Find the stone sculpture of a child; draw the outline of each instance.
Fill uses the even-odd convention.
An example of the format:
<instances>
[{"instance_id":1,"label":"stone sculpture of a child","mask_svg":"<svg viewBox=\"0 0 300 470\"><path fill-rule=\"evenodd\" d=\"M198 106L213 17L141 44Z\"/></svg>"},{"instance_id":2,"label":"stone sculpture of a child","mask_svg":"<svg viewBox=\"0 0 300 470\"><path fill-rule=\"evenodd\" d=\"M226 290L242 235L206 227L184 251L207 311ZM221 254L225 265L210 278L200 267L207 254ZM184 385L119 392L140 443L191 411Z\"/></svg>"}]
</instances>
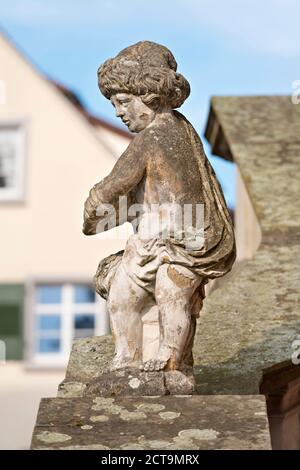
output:
<instances>
[{"instance_id":1,"label":"stone sculpture of a child","mask_svg":"<svg viewBox=\"0 0 300 470\"><path fill-rule=\"evenodd\" d=\"M230 270L235 259L235 243L232 222L225 203L223 195L212 168L204 153L201 141L195 130L183 115L173 110L181 106L190 93L189 82L181 75L176 73L177 65L172 53L166 47L145 40L123 50L114 58L107 60L98 70L99 87L103 95L110 100L117 114L131 131L137 134L116 163L110 174L92 188L85 204L83 232L88 236L99 232L99 221L103 218L101 208L108 204L117 207L120 196L127 196L130 203L139 203L143 208L136 231L128 240L124 251L108 257L100 263L96 277L96 290L106 298L115 345L115 356L111 364L111 370L126 367L139 367L146 371L173 370L192 365L192 348L196 321L204 296L204 285L211 279L222 276ZM159 347L154 356L143 362L143 337L142 314L147 306L156 305L159 313ZM176 234L174 218L170 217L170 208L193 208L200 205L204 207L202 232L196 224L194 212L190 224L181 237ZM158 227L153 221L153 217L158 215L161 222Z\"/></svg>"}]
</instances>

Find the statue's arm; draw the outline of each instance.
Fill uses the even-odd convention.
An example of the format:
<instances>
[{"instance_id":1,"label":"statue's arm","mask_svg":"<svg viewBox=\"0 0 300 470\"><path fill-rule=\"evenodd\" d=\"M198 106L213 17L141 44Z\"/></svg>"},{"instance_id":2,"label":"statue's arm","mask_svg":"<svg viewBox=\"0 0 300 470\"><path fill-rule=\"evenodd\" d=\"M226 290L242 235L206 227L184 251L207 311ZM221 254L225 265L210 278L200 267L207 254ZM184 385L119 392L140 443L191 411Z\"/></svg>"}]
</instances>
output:
<instances>
[{"instance_id":1,"label":"statue's arm","mask_svg":"<svg viewBox=\"0 0 300 470\"><path fill-rule=\"evenodd\" d=\"M92 188L89 193L89 196L85 203L84 212L84 218L83 233L86 235L93 235L97 233L96 230L98 222L101 220L101 216L97 215L97 209L101 208L101 205L110 204L116 207L120 196L127 195L141 180L145 174L146 166L146 158L141 146L140 142L135 142L135 140L140 140L137 136L126 150L117 161L110 174Z\"/></svg>"}]
</instances>

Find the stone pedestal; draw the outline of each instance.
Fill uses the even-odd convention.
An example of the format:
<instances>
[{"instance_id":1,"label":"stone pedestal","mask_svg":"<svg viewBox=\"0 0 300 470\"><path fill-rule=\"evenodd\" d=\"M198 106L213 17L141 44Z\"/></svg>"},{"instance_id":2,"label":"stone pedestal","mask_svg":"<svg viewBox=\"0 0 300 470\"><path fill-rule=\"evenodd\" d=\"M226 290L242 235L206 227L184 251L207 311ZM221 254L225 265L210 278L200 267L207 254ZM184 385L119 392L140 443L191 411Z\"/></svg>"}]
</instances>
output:
<instances>
[{"instance_id":1,"label":"stone pedestal","mask_svg":"<svg viewBox=\"0 0 300 470\"><path fill-rule=\"evenodd\" d=\"M66 377L59 387L58 396L65 397L75 397L96 395L101 396L116 396L121 395L125 396L191 394L196 393L196 384L192 370L183 372L177 371L142 372L138 369L124 369L112 372L108 371L108 365L113 356L113 351L114 347L110 336L105 337L94 337L75 341L72 350L67 370Z\"/></svg>"},{"instance_id":2,"label":"stone pedestal","mask_svg":"<svg viewBox=\"0 0 300 470\"><path fill-rule=\"evenodd\" d=\"M172 377L177 371L167 373L159 372L142 373L137 370L115 372L113 377L109 372L103 372L113 355L113 345L111 336L88 338L74 341L65 379L59 387L58 398L46 398L41 401L32 441L32 449L65 449L110 450L141 449L165 450L238 449L271 449L265 400L264 396L238 395L223 395L205 396L197 395L191 384L186 383L186 394L177 394L173 384L178 384L178 376L172 383Z\"/></svg>"},{"instance_id":3,"label":"stone pedestal","mask_svg":"<svg viewBox=\"0 0 300 470\"><path fill-rule=\"evenodd\" d=\"M264 396L184 396L126 397L107 398L97 396L80 398L50 398L42 399L32 440L32 449L89 450L177 450L236 449L245 450L270 449L270 441Z\"/></svg>"}]
</instances>

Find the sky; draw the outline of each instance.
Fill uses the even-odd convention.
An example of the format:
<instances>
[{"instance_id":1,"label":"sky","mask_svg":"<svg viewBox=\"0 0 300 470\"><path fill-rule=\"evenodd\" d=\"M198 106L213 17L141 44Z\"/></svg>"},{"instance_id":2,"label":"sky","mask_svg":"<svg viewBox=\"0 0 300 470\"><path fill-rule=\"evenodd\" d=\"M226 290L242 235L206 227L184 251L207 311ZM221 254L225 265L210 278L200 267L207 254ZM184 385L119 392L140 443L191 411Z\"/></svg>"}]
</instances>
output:
<instances>
[{"instance_id":1,"label":"sky","mask_svg":"<svg viewBox=\"0 0 300 470\"><path fill-rule=\"evenodd\" d=\"M122 48L141 40L149 40L163 44L173 52L178 64L178 71L190 81L191 95L180 109L196 128L204 142L205 148L224 190L228 205L233 207L235 203L235 169L234 165L210 154L209 146L203 136L211 95L239 95L292 94L292 82L300 79L300 0L150 0L54 0L0 0L0 24L18 46L44 74L76 91L90 111L122 127L122 123L115 117L113 107L100 93L97 86L97 69L107 58L115 56Z\"/></svg>"}]
</instances>

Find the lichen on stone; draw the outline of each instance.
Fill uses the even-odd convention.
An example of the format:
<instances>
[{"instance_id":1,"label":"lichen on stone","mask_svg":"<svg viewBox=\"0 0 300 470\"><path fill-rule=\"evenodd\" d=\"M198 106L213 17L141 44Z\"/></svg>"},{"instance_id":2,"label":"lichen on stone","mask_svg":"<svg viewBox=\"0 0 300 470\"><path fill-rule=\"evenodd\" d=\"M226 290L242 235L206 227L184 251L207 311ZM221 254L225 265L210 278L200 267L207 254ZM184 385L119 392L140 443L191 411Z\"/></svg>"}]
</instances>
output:
<instances>
[{"instance_id":1,"label":"lichen on stone","mask_svg":"<svg viewBox=\"0 0 300 470\"><path fill-rule=\"evenodd\" d=\"M109 420L109 417L105 415L94 415L90 417L90 421L95 422L105 422Z\"/></svg>"},{"instance_id":2,"label":"lichen on stone","mask_svg":"<svg viewBox=\"0 0 300 470\"><path fill-rule=\"evenodd\" d=\"M132 378L131 380L130 378L129 385L130 387L134 389L138 388L140 386L141 382L138 378Z\"/></svg>"},{"instance_id":3,"label":"lichen on stone","mask_svg":"<svg viewBox=\"0 0 300 470\"><path fill-rule=\"evenodd\" d=\"M220 433L218 431L211 429L187 429L180 431L178 434L179 437L196 439L199 440L207 440L216 439Z\"/></svg>"},{"instance_id":4,"label":"lichen on stone","mask_svg":"<svg viewBox=\"0 0 300 470\"><path fill-rule=\"evenodd\" d=\"M72 437L66 434L54 432L44 431L43 431L36 436L38 440L39 440L46 443L54 443L67 441L72 439Z\"/></svg>"},{"instance_id":5,"label":"lichen on stone","mask_svg":"<svg viewBox=\"0 0 300 470\"><path fill-rule=\"evenodd\" d=\"M114 402L114 398L96 397L93 401L94 405L90 408L94 411L99 411L104 410L109 413L112 414L120 414L124 409L124 407L116 404Z\"/></svg>"},{"instance_id":6,"label":"lichen on stone","mask_svg":"<svg viewBox=\"0 0 300 470\"><path fill-rule=\"evenodd\" d=\"M122 420L129 421L140 420L148 418L146 417L148 416L144 413L140 411L134 411L132 412L125 410L121 412L120 417Z\"/></svg>"},{"instance_id":7,"label":"lichen on stone","mask_svg":"<svg viewBox=\"0 0 300 470\"><path fill-rule=\"evenodd\" d=\"M179 412L175 412L168 411L164 412L160 412L159 415L162 419L167 420L172 420L177 418L182 414Z\"/></svg>"},{"instance_id":8,"label":"lichen on stone","mask_svg":"<svg viewBox=\"0 0 300 470\"><path fill-rule=\"evenodd\" d=\"M165 409L165 406L161 404L151 403L141 403L143 404L135 405L134 405L137 409L146 412L157 412L161 411Z\"/></svg>"}]
</instances>

